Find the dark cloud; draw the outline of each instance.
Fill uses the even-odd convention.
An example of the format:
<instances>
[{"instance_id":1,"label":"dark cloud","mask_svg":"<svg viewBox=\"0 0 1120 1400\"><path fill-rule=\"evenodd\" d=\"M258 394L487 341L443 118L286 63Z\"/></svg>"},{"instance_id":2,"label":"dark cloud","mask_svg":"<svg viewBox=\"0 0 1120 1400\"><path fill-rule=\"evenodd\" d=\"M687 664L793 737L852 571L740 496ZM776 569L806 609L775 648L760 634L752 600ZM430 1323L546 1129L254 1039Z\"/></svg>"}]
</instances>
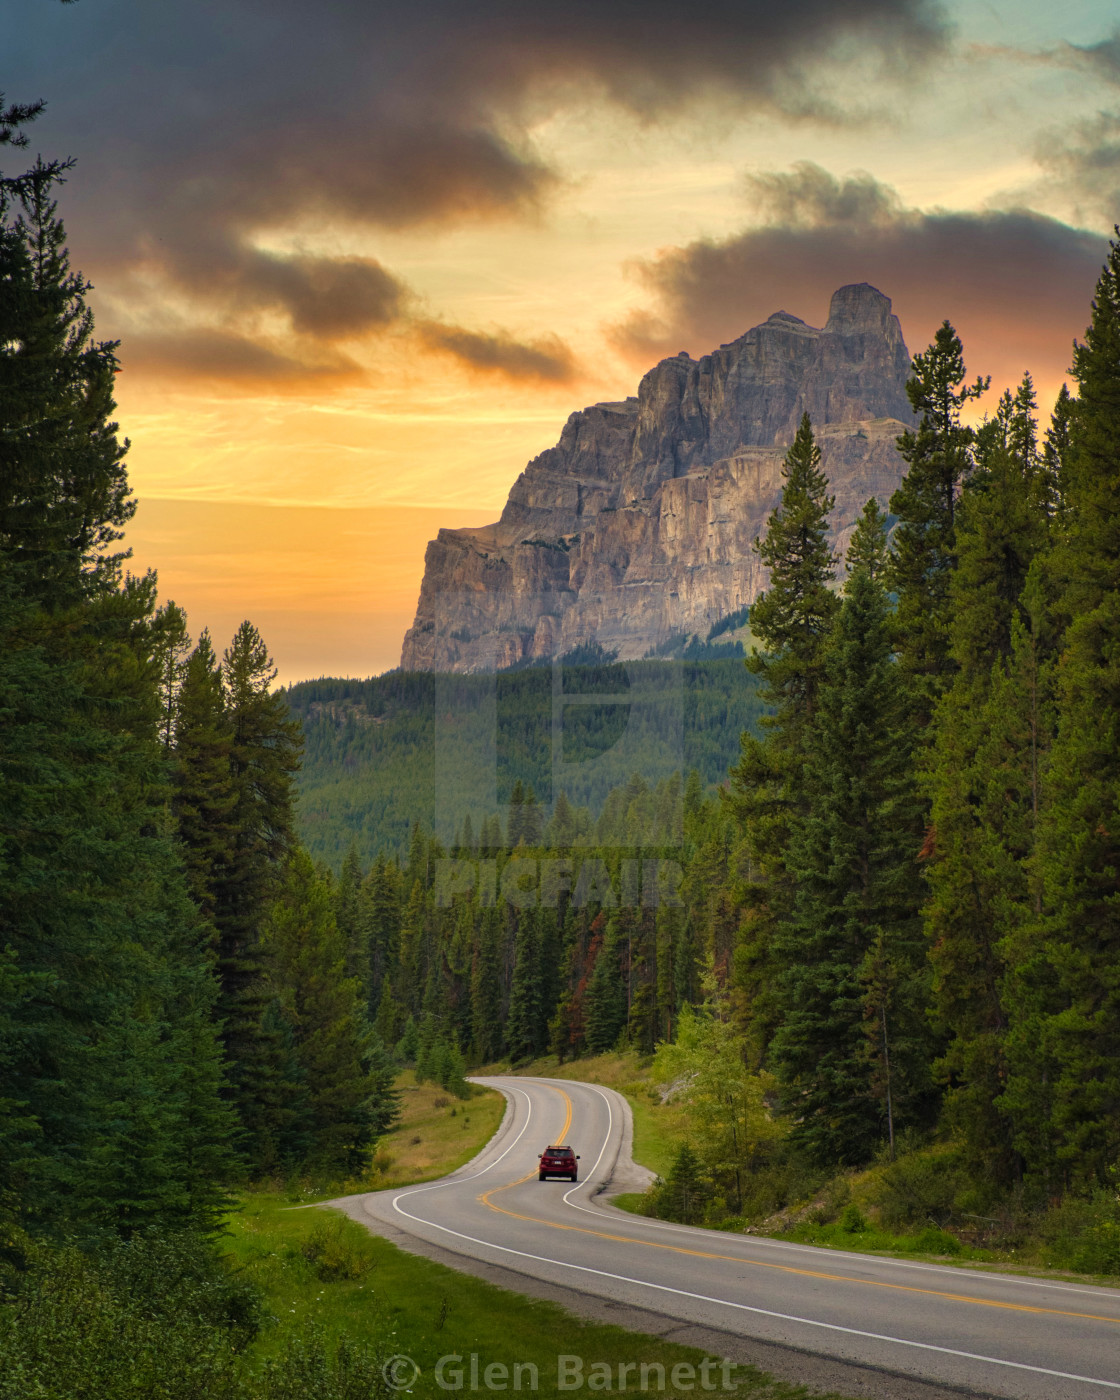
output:
<instances>
[{"instance_id":1,"label":"dark cloud","mask_svg":"<svg viewBox=\"0 0 1120 1400\"><path fill-rule=\"evenodd\" d=\"M820 64L877 57L888 76L901 77L945 44L945 22L938 0L713 0L697 8L672 0L430 0L422 6L362 0L199 0L169 7L138 0L100 0L97 5L27 7L5 27L7 57L21 75L21 98L46 96L50 106L35 135L81 162L66 203L82 265L95 277L144 273L145 286L182 288L220 313L285 312L294 332L330 341L367 333L400 317L406 293L389 272L370 261L262 253L271 233L342 221L371 229L533 214L558 180L527 135L534 120L559 105L599 94L654 121L716 91L740 107L797 117L829 107Z\"/></svg>"},{"instance_id":2,"label":"dark cloud","mask_svg":"<svg viewBox=\"0 0 1120 1400\"><path fill-rule=\"evenodd\" d=\"M427 349L451 355L467 368L486 373L493 373L515 380L536 380L544 382L565 383L575 378L576 368L571 351L563 341L553 335L530 342L520 342L504 333L479 333L438 322L431 321L420 324L417 329L422 342Z\"/></svg>"},{"instance_id":3,"label":"dark cloud","mask_svg":"<svg viewBox=\"0 0 1120 1400\"><path fill-rule=\"evenodd\" d=\"M963 337L970 372L991 372L996 383L1014 383L1028 368L1041 382L1054 383L1067 372L1073 338L1083 332L1096 279L1107 251L1106 239L1023 209L975 213L905 209L894 191L861 173L841 180L808 163L786 173L750 177L748 187L757 197L764 222L724 240L701 240L637 265L635 272L651 294L653 309L614 329L615 342L643 363L686 346L696 354L734 338L782 308L817 326L825 323L830 295L840 285L868 281L892 297L911 351L923 348L941 321L950 318Z\"/></svg>"},{"instance_id":4,"label":"dark cloud","mask_svg":"<svg viewBox=\"0 0 1120 1400\"><path fill-rule=\"evenodd\" d=\"M230 238L211 234L192 242L177 259L166 259L161 244L151 237L140 250L139 265L189 293L198 301L214 303L232 312L281 311L295 333L327 341L353 338L397 321L411 299L406 288L373 259L335 258L297 254L283 256L249 247Z\"/></svg>"},{"instance_id":5,"label":"dark cloud","mask_svg":"<svg viewBox=\"0 0 1120 1400\"><path fill-rule=\"evenodd\" d=\"M123 356L124 372L136 369L146 377L213 382L214 387L227 386L235 392L267 390L294 393L339 387L366 379L367 371L335 347L307 338L287 338L282 349L260 338L250 338L229 328L181 326L161 331L145 331L129 335ZM503 332L479 333L441 321L402 321L400 328L413 331L424 351L450 356L468 370L523 382L566 383L576 378L577 367L569 347L557 337L549 336L525 343Z\"/></svg>"},{"instance_id":6,"label":"dark cloud","mask_svg":"<svg viewBox=\"0 0 1120 1400\"><path fill-rule=\"evenodd\" d=\"M861 228L890 226L904 216L897 192L865 172L856 172L840 180L812 162L799 162L788 172L750 172L743 178L743 185L749 201L767 224L794 228L847 227Z\"/></svg>"},{"instance_id":7,"label":"dark cloud","mask_svg":"<svg viewBox=\"0 0 1120 1400\"><path fill-rule=\"evenodd\" d=\"M139 333L128 337L129 354L122 359L125 374L135 361L147 376L180 380L207 380L232 389L298 391L313 385L318 389L357 381L364 376L361 367L337 350L306 356L288 354L231 331L190 327L162 332Z\"/></svg>"}]
</instances>

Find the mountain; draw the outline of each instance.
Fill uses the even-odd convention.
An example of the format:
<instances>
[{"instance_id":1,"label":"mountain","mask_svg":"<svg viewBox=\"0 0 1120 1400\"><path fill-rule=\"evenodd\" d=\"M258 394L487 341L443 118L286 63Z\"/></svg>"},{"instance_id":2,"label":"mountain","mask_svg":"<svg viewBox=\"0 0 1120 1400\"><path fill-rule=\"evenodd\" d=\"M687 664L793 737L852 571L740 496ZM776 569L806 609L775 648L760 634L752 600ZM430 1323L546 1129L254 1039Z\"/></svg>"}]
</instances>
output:
<instances>
[{"instance_id":1,"label":"mountain","mask_svg":"<svg viewBox=\"0 0 1120 1400\"><path fill-rule=\"evenodd\" d=\"M480 528L444 530L428 546L417 615L403 642L401 665L405 670L492 671L596 644L626 660L662 651L683 635L706 636L719 621L747 606L765 586L766 576L752 547L780 496L782 459L804 411L810 413L836 500L832 521L836 546L843 550L863 504L874 494L884 507L904 472L894 439L913 421L905 390L911 360L889 298L867 283L839 288L823 330L781 311L736 340L695 361L683 350L646 373L634 398L589 407L570 416L558 444L533 460L516 480L498 523Z\"/></svg>"}]
</instances>

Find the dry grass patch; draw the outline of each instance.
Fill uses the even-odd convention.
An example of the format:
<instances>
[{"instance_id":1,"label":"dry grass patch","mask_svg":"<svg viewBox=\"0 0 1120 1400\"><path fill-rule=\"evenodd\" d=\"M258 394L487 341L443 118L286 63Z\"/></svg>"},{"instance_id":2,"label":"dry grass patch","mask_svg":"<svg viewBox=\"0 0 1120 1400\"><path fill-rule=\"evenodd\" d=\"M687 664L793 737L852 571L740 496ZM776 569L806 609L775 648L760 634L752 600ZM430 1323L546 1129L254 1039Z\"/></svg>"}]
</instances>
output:
<instances>
[{"instance_id":1,"label":"dry grass patch","mask_svg":"<svg viewBox=\"0 0 1120 1400\"><path fill-rule=\"evenodd\" d=\"M476 1155L496 1132L504 1113L506 1100L499 1092L472 1085L472 1096L464 1101L453 1097L438 1085L418 1082L412 1070L404 1071L396 1083L401 1095L401 1117L396 1127L379 1139L367 1188L377 1190L436 1179L453 1171Z\"/></svg>"}]
</instances>

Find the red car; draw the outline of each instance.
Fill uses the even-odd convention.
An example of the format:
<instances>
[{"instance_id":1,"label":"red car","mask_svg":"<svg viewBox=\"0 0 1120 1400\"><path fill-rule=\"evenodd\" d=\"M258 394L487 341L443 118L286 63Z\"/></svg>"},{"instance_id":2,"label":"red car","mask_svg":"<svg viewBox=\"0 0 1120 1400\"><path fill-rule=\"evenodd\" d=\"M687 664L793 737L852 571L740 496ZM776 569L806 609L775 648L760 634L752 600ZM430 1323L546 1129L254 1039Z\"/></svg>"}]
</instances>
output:
<instances>
[{"instance_id":1,"label":"red car","mask_svg":"<svg viewBox=\"0 0 1120 1400\"><path fill-rule=\"evenodd\" d=\"M577 1179L577 1164L579 1157L570 1146L549 1146L544 1153L540 1155L539 1180L544 1181L549 1176L566 1176L574 1183Z\"/></svg>"}]
</instances>

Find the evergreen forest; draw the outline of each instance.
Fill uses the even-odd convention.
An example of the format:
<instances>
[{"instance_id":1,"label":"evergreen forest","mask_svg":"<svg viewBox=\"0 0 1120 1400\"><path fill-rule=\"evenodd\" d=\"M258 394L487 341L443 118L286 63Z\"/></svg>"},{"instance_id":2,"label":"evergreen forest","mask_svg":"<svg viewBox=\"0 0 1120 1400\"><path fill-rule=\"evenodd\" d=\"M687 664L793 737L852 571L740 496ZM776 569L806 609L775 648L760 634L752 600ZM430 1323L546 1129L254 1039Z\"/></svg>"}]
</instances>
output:
<instances>
[{"instance_id":1,"label":"evergreen forest","mask_svg":"<svg viewBox=\"0 0 1120 1400\"><path fill-rule=\"evenodd\" d=\"M261 1299L226 1267L214 1242L240 1184L303 1170L338 1182L361 1170L376 1139L397 1114L394 1067L368 1024L363 976L338 921L333 883L297 843L293 811L303 735L278 692L267 645L248 620L219 652L206 632L192 640L181 608L157 598L156 576L131 574L119 543L134 509L113 402L118 345L95 338L86 280L70 266L56 195L70 164L38 160L22 174L0 178L0 1232L0 1397L212 1396L280 1400L299 1366L321 1372L325 1396L332 1362L314 1342L254 1379L238 1370L238 1356L263 1323ZM0 105L0 149L19 149L40 105ZM344 1363L352 1387L370 1368L354 1356Z\"/></svg>"},{"instance_id":2,"label":"evergreen forest","mask_svg":"<svg viewBox=\"0 0 1120 1400\"><path fill-rule=\"evenodd\" d=\"M564 772L554 762L552 667L534 667L485 676L443 676L395 671L367 680L319 679L287 687L285 697L304 734L298 826L307 850L338 872L352 846L367 868L380 853L406 857L415 825L434 832L437 824L436 710L439 699L441 823L448 846L468 814L475 828L495 810L506 810L518 780L550 811L562 789L568 800L600 813L609 793L639 772L648 783L695 769L707 789L725 782L743 731L756 729L764 709L756 680L736 657L710 655L705 658L617 663L564 658L560 670L568 696L633 695L631 704L568 704L563 717ZM485 811L469 778L489 755L496 806ZM487 702L489 733L481 732L476 717ZM449 772L448 753L466 774Z\"/></svg>"}]
</instances>

